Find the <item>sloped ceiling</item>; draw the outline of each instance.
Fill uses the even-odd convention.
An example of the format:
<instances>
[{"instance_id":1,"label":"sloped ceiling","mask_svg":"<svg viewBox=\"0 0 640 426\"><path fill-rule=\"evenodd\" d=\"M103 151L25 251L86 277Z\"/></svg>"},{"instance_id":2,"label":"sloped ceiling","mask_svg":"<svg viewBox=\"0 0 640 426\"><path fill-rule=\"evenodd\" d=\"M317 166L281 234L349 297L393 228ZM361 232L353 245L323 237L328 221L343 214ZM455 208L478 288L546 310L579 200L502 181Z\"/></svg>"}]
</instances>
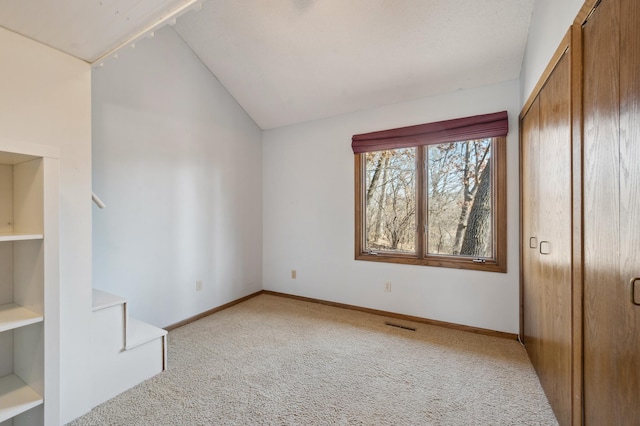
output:
<instances>
[{"instance_id":1,"label":"sloped ceiling","mask_svg":"<svg viewBox=\"0 0 640 426\"><path fill-rule=\"evenodd\" d=\"M185 15L176 26L176 30L237 100L262 128L266 129L456 90L470 88L518 78L534 1L530 0L254 0L207 1L200 13Z\"/></svg>"},{"instance_id":2,"label":"sloped ceiling","mask_svg":"<svg viewBox=\"0 0 640 426\"><path fill-rule=\"evenodd\" d=\"M201 12L184 14L178 20L174 28L261 128L267 129L457 90L471 88L515 79L519 76L534 0L209 0L203 2ZM158 20L167 21L174 12L194 0L71 0L57 1L35 0L0 0L0 25L92 63Z\"/></svg>"},{"instance_id":3,"label":"sloped ceiling","mask_svg":"<svg viewBox=\"0 0 640 426\"><path fill-rule=\"evenodd\" d=\"M119 47L124 43L133 41L139 33L152 29L155 25L183 12L183 7L192 5L196 0L0 0L0 26L91 63Z\"/></svg>"}]
</instances>

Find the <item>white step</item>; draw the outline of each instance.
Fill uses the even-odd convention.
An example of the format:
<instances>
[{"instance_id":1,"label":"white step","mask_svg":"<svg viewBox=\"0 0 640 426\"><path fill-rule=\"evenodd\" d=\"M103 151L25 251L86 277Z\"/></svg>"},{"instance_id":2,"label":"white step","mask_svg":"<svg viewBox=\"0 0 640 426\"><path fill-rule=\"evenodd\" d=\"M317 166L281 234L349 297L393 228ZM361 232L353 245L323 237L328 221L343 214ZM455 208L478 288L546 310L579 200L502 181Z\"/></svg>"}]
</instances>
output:
<instances>
[{"instance_id":1,"label":"white step","mask_svg":"<svg viewBox=\"0 0 640 426\"><path fill-rule=\"evenodd\" d=\"M167 331L144 322L129 317L127 325L128 329L127 332L125 349L129 350L161 337L167 336Z\"/></svg>"},{"instance_id":2,"label":"white step","mask_svg":"<svg viewBox=\"0 0 640 426\"><path fill-rule=\"evenodd\" d=\"M94 288L93 295L92 338L92 352L94 392L94 401L95 405L105 401L149 378L165 370L167 363L167 331L136 319L129 317L127 299Z\"/></svg>"},{"instance_id":3,"label":"white step","mask_svg":"<svg viewBox=\"0 0 640 426\"><path fill-rule=\"evenodd\" d=\"M114 295L97 289L93 289L93 294L92 301L93 299L92 309L95 313L95 311L107 308L121 304L126 304L127 300L119 296Z\"/></svg>"}]
</instances>

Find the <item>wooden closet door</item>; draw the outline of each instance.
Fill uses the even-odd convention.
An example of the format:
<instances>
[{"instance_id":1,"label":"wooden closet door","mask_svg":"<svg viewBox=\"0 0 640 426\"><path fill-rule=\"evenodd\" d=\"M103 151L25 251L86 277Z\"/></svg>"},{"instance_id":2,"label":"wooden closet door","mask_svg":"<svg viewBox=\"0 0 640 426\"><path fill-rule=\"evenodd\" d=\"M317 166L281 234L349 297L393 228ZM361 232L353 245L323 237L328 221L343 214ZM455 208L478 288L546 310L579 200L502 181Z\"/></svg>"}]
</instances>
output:
<instances>
[{"instance_id":1,"label":"wooden closet door","mask_svg":"<svg viewBox=\"0 0 640 426\"><path fill-rule=\"evenodd\" d=\"M565 53L560 59L534 102L522 121L522 222L523 326L525 346L560 425L568 425L571 421L572 374L571 369L572 346L571 341L572 320L571 295L571 246L572 242L571 223L572 208L571 189L571 70L570 55Z\"/></svg>"},{"instance_id":2,"label":"wooden closet door","mask_svg":"<svg viewBox=\"0 0 640 426\"><path fill-rule=\"evenodd\" d=\"M640 74L640 7L637 0L603 0L585 25L583 30L584 52L584 296L584 409L586 425L636 425L640 419L640 307L633 304L631 278L640 276L640 86L637 79ZM635 301L640 303L640 293Z\"/></svg>"},{"instance_id":3,"label":"wooden closet door","mask_svg":"<svg viewBox=\"0 0 640 426\"><path fill-rule=\"evenodd\" d=\"M640 3L636 0L623 0L621 4L620 118L620 171L621 175L620 192L620 244L620 261L621 281L618 286L621 308L617 310L619 335L622 345L617 345L615 364L620 370L617 376L621 378L616 387L619 392L618 404L622 406L620 416L621 423L640 422Z\"/></svg>"},{"instance_id":4,"label":"wooden closet door","mask_svg":"<svg viewBox=\"0 0 640 426\"><path fill-rule=\"evenodd\" d=\"M544 389L560 425L569 425L571 421L571 359L572 355L571 336L572 325L571 290L571 246L572 242L571 223L572 208L571 193L572 184L571 165L571 69L570 56L565 53L556 66L540 94L540 126L539 191L540 205L538 254L540 265L540 282L543 291L541 311L543 339L541 343L539 376Z\"/></svg>"},{"instance_id":5,"label":"wooden closet door","mask_svg":"<svg viewBox=\"0 0 640 426\"><path fill-rule=\"evenodd\" d=\"M539 365L539 360L542 319L540 313L542 306L542 288L539 284L540 280L540 266L538 250L538 231L539 209L538 190L540 135L540 107L539 98L536 98L522 120L521 157L522 182L521 191L522 203L521 207L522 223L522 293L523 327L522 331L528 354L534 366Z\"/></svg>"},{"instance_id":6,"label":"wooden closet door","mask_svg":"<svg viewBox=\"0 0 640 426\"><path fill-rule=\"evenodd\" d=\"M623 344L617 346L615 365L622 371L617 375L623 379L617 384L620 395L618 403L623 406L620 418L622 423L640 422L640 3L636 0L623 0L621 6L621 21L620 102L620 170L621 174L620 199L620 229L621 241L620 260L621 280L619 287L619 298L622 308L618 310L620 338Z\"/></svg>"}]
</instances>

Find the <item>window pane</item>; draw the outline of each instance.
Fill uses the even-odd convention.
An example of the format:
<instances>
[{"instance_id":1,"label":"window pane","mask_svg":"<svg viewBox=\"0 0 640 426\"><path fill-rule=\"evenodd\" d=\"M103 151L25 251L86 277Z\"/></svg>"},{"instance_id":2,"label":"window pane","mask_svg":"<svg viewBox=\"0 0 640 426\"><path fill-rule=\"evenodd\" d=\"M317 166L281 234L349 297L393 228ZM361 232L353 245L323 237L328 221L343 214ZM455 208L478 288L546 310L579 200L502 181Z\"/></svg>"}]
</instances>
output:
<instances>
[{"instance_id":1,"label":"window pane","mask_svg":"<svg viewBox=\"0 0 640 426\"><path fill-rule=\"evenodd\" d=\"M427 214L428 236L428 254L458 255L491 258L493 254L492 217L491 146L492 139L484 139L432 145L427 147L427 173L428 209Z\"/></svg>"},{"instance_id":2,"label":"window pane","mask_svg":"<svg viewBox=\"0 0 640 426\"><path fill-rule=\"evenodd\" d=\"M364 191L366 217L365 234L365 250L404 252L415 253L416 219L416 147L403 149L371 152L365 154L366 181Z\"/></svg>"}]
</instances>

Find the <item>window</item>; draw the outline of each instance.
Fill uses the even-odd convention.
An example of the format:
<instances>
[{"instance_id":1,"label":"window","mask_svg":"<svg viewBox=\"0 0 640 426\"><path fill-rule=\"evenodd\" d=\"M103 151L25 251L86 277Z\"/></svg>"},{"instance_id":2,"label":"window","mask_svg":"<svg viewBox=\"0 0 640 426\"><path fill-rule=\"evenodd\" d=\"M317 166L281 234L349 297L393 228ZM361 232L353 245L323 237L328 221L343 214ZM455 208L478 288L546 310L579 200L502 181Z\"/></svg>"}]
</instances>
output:
<instances>
[{"instance_id":1,"label":"window","mask_svg":"<svg viewBox=\"0 0 640 426\"><path fill-rule=\"evenodd\" d=\"M356 259L364 260L436 266L502 272L506 272L506 142L507 122L506 112L354 136L356 199ZM473 128L462 131L455 124L488 120L489 124L472 124ZM442 129L447 125L457 130Z\"/></svg>"}]
</instances>

